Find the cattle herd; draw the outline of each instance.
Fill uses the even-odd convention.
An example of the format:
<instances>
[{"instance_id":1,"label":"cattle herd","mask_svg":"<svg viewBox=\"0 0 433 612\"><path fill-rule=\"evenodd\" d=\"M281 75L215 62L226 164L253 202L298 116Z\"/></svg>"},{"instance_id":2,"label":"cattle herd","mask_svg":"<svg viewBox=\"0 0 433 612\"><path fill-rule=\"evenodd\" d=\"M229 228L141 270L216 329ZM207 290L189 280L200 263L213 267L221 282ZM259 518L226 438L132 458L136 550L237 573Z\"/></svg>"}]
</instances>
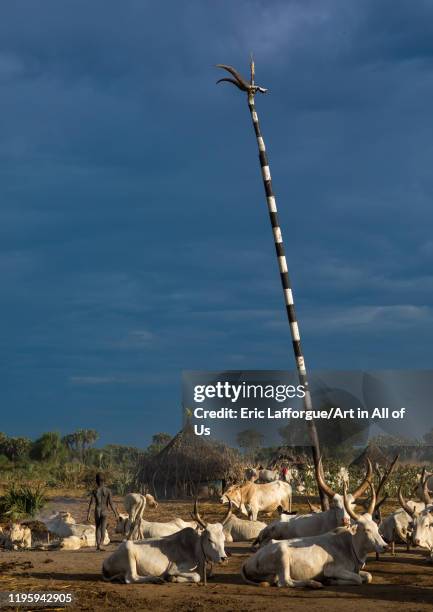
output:
<instances>
[{"instance_id":1,"label":"cattle herd","mask_svg":"<svg viewBox=\"0 0 433 612\"><path fill-rule=\"evenodd\" d=\"M368 555L375 552L377 559L390 547L393 555L395 543L425 549L433 561L433 519L432 476L423 472L416 491L420 499L406 499L401 486L398 491L399 507L382 520L380 508L385 498L379 499L386 477L374 488L372 463L367 459L367 469L362 482L349 493L347 474L342 473L342 494L335 491L326 480L321 462L316 471L317 483L329 500L329 509L324 511L311 505L309 514L300 514L292 511L292 487L286 475L283 480L273 474L252 474L247 472L243 483L232 485L223 492L220 501L228 509L220 522L209 523L200 514L197 499L189 521L177 518L167 522L148 521L144 517L146 508L159 508L153 495L127 494L124 500L125 513L117 517L115 530L124 540L103 562L102 574L103 580L129 583L206 582L216 564L231 562L224 546L232 542L250 542L252 552L241 567L241 577L246 584L320 588L324 583L340 585L358 585L372 582L372 576L365 568ZM33 548L59 548L70 550L95 546L95 528L88 524L78 524L68 512L58 512L43 520L51 541ZM0 545L14 550L32 547L32 533L28 526L13 523L7 532L0 531ZM270 514L278 512L278 518L269 523L258 520L259 513ZM104 545L110 541L106 532ZM363 506L362 513L356 509Z\"/></svg>"}]
</instances>

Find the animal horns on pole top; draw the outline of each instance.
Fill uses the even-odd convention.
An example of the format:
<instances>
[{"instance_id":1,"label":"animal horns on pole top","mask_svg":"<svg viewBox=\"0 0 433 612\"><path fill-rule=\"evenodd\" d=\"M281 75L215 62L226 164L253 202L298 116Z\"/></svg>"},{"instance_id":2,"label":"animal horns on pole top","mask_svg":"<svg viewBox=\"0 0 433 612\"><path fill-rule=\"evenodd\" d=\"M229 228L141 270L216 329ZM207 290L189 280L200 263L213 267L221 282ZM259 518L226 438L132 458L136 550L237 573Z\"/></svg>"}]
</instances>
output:
<instances>
[{"instance_id":1,"label":"animal horns on pole top","mask_svg":"<svg viewBox=\"0 0 433 612\"><path fill-rule=\"evenodd\" d=\"M218 80L217 83L224 82L228 82L233 84L242 91L255 95L258 92L263 93L267 93L268 89L257 85L254 83L255 69L255 65L253 59L251 59L251 79L250 83L245 79L241 75L235 68L229 65L221 64L217 64L217 67L227 71L231 74L234 78L225 77Z\"/></svg>"},{"instance_id":2,"label":"animal horns on pole top","mask_svg":"<svg viewBox=\"0 0 433 612\"><path fill-rule=\"evenodd\" d=\"M398 495L399 501L401 506L405 511L408 514L412 517L414 517L415 512L414 511L407 503L402 494L402 485L400 485L398 491Z\"/></svg>"},{"instance_id":3,"label":"animal horns on pole top","mask_svg":"<svg viewBox=\"0 0 433 612\"><path fill-rule=\"evenodd\" d=\"M366 460L367 466L367 472L365 477L363 481L359 487L352 494L354 499L356 499L360 497L368 488L372 478L373 474L373 468L370 460L367 456Z\"/></svg>"},{"instance_id":4,"label":"animal horns on pole top","mask_svg":"<svg viewBox=\"0 0 433 612\"><path fill-rule=\"evenodd\" d=\"M207 524L201 517L198 511L198 501L199 500L195 499L194 508L194 512L193 510L192 516L196 522L200 525L205 529L207 528Z\"/></svg>"},{"instance_id":5,"label":"animal horns on pole top","mask_svg":"<svg viewBox=\"0 0 433 612\"><path fill-rule=\"evenodd\" d=\"M316 479L319 486L326 495L332 499L335 495L335 491L328 485L324 479L323 474L322 459L320 456L318 463L316 467Z\"/></svg>"}]
</instances>

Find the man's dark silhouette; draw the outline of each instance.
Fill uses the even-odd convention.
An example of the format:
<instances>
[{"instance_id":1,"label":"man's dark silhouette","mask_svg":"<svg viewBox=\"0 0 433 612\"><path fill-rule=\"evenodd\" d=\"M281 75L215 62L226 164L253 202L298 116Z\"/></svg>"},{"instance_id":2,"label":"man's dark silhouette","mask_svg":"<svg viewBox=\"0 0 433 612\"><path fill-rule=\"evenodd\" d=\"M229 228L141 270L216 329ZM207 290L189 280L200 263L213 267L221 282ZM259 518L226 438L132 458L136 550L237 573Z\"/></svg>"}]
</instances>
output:
<instances>
[{"instance_id":1,"label":"man's dark silhouette","mask_svg":"<svg viewBox=\"0 0 433 612\"><path fill-rule=\"evenodd\" d=\"M102 543L103 545L107 524L109 507L118 519L118 512L113 503L111 490L104 485L104 479L102 474L98 473L96 476L96 487L92 491L88 510L87 521L90 521L90 513L93 502L95 502L95 510L96 544L96 549L103 552Z\"/></svg>"}]
</instances>

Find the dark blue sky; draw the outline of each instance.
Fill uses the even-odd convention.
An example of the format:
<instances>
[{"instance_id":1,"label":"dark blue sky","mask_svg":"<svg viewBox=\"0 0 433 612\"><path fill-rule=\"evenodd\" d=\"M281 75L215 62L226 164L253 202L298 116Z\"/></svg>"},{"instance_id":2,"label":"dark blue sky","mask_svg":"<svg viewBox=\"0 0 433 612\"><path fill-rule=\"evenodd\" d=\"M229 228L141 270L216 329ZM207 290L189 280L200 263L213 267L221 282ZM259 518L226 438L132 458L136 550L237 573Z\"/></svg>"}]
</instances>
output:
<instances>
[{"instance_id":1,"label":"dark blue sky","mask_svg":"<svg viewBox=\"0 0 433 612\"><path fill-rule=\"evenodd\" d=\"M432 201L433 187L433 2L388 0L210 1L42 1L4 4L0 24L0 169L1 387L2 429L11 435L35 435L53 428L65 433L80 427L96 427L103 441L145 445L156 430L177 431L180 421L180 382L182 369L293 368L293 359L252 130L244 96L232 87L214 84L220 76L215 63L231 63L247 74L250 50L255 53L257 81L271 90L256 100L270 160L308 367L313 368L433 368L433 273Z\"/></svg>"}]
</instances>

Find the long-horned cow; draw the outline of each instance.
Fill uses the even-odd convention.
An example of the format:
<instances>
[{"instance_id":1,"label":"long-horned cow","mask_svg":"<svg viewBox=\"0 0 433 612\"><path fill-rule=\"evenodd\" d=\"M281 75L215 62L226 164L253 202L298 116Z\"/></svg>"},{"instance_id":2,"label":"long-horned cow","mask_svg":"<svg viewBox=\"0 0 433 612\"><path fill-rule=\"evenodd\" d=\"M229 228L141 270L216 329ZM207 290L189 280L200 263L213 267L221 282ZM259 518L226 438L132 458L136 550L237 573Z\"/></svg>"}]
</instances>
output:
<instances>
[{"instance_id":1,"label":"long-horned cow","mask_svg":"<svg viewBox=\"0 0 433 612\"><path fill-rule=\"evenodd\" d=\"M261 484L257 484L253 482L248 482L242 485L233 485L224 492L220 500L222 504L232 502L244 515L248 516L250 520L256 521L259 511L270 513L275 511L280 505L285 510L291 511L292 495L292 488L290 484L280 481L276 481L271 483Z\"/></svg>"},{"instance_id":2,"label":"long-horned cow","mask_svg":"<svg viewBox=\"0 0 433 612\"><path fill-rule=\"evenodd\" d=\"M126 583L159 583L164 581L181 582L200 582L201 578L206 582L206 562L217 563L223 562L226 558L224 547L224 527L230 517L232 510L231 503L225 517L221 523L207 524L201 517L198 511L198 505L196 500L194 507L193 517L202 528L201 533L191 528L186 528L172 535L162 538L136 542L128 540L123 542L114 553L105 559L102 569L103 579L108 580L120 580Z\"/></svg>"},{"instance_id":3,"label":"long-horned cow","mask_svg":"<svg viewBox=\"0 0 433 612\"><path fill-rule=\"evenodd\" d=\"M379 534L378 527L372 517L376 499L372 484L368 483L372 491L371 501L367 512L361 516L355 513L352 501L347 494L346 486L344 485L343 501L347 512L355 523L350 527L340 527L331 532L316 536L272 542L260 549L243 564L241 574L245 582L252 584L267 582L279 586L320 588L324 579L330 580L331 584L344 585L358 585L371 582L371 574L362 570L368 552L383 552L387 544Z\"/></svg>"},{"instance_id":4,"label":"long-horned cow","mask_svg":"<svg viewBox=\"0 0 433 612\"><path fill-rule=\"evenodd\" d=\"M62 549L71 550L76 550L85 547L92 547L96 545L96 533L94 525L76 523L75 520L69 512L57 512L47 518L39 519L44 523L49 534L55 535L61 539L60 545ZM104 545L107 545L111 542L106 529L104 536Z\"/></svg>"},{"instance_id":5,"label":"long-horned cow","mask_svg":"<svg viewBox=\"0 0 433 612\"><path fill-rule=\"evenodd\" d=\"M237 542L253 540L257 537L262 530L266 527L266 523L260 521L256 521L241 519L233 515L232 515L226 523L224 527L225 542Z\"/></svg>"},{"instance_id":6,"label":"long-horned cow","mask_svg":"<svg viewBox=\"0 0 433 612\"><path fill-rule=\"evenodd\" d=\"M379 530L382 536L391 547L391 554L395 556L395 542L401 542L406 544L407 550L409 550L413 535L414 520L424 509L426 505L424 502L417 502L413 500L407 500L403 497L402 490L401 484L397 492L401 507L384 518L380 523Z\"/></svg>"},{"instance_id":7,"label":"long-horned cow","mask_svg":"<svg viewBox=\"0 0 433 612\"><path fill-rule=\"evenodd\" d=\"M412 511L411 516L413 520L413 527L412 540L415 546L419 546L428 550L432 561L433 561L433 500L429 493L429 487L428 478L425 478L422 486L422 490L425 506L419 513ZM411 509L408 503L404 499L401 493L401 486L399 492L399 496L400 502L405 511L410 514Z\"/></svg>"},{"instance_id":8,"label":"long-horned cow","mask_svg":"<svg viewBox=\"0 0 433 612\"><path fill-rule=\"evenodd\" d=\"M331 501L331 507L326 511L294 516L287 520L277 520L267 526L259 535L254 544L262 546L272 540L281 540L309 536L314 536L325 533L343 525L348 525L351 521L346 509L343 496L334 492L325 481L322 475L322 466L320 460L316 470L317 482L324 493L330 497ZM372 474L372 467L371 463L367 458L367 472L363 482L353 493L347 496L348 502L353 508L356 500L367 490Z\"/></svg>"},{"instance_id":9,"label":"long-horned cow","mask_svg":"<svg viewBox=\"0 0 433 612\"><path fill-rule=\"evenodd\" d=\"M197 529L197 523L194 521L185 521L179 518L178 518L165 522L147 521L141 518L139 529L135 531L140 533L139 539L154 538L158 538L167 536L177 532L187 527ZM116 524L115 532L127 536L130 531L130 522L128 517L124 515L120 515Z\"/></svg>"}]
</instances>

